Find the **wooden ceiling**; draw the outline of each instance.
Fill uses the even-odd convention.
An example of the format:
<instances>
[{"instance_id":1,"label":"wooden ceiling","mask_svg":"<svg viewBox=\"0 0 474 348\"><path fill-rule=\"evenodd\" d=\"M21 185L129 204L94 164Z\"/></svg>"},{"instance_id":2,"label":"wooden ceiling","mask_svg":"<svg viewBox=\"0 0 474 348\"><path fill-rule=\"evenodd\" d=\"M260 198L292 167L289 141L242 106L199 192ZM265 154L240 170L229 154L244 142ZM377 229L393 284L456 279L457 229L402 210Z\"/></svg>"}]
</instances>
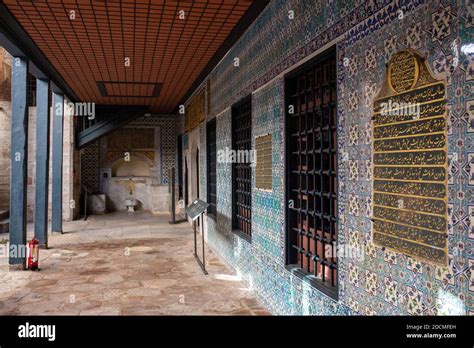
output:
<instances>
[{"instance_id":1,"label":"wooden ceiling","mask_svg":"<svg viewBox=\"0 0 474 348\"><path fill-rule=\"evenodd\" d=\"M90 0L3 0L4 4L81 101L94 102L98 104L127 105L149 105L152 112L171 113L202 74L216 58L219 53L224 55L221 48L239 22L242 27L243 17L248 16L254 1L250 0Z\"/></svg>"}]
</instances>

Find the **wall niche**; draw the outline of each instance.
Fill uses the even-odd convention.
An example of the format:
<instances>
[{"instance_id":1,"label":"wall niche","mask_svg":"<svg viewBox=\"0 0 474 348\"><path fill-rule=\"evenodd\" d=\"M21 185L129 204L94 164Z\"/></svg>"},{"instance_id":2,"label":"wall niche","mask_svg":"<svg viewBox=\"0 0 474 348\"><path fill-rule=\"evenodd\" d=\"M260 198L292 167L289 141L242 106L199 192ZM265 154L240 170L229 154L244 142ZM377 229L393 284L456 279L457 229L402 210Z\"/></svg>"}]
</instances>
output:
<instances>
[{"instance_id":1,"label":"wall niche","mask_svg":"<svg viewBox=\"0 0 474 348\"><path fill-rule=\"evenodd\" d=\"M135 198L138 202L138 209L157 213L168 210L168 186L160 185L161 167L161 130L160 126L144 125L135 125L119 129L105 137L101 140L100 151L101 173L108 173L101 176L101 192L107 195L110 211L126 211L126 200Z\"/></svg>"},{"instance_id":2,"label":"wall niche","mask_svg":"<svg viewBox=\"0 0 474 348\"><path fill-rule=\"evenodd\" d=\"M118 160L112 165L111 169L112 177L150 177L150 164L141 159L136 156L131 156L128 161L123 158Z\"/></svg>"}]
</instances>

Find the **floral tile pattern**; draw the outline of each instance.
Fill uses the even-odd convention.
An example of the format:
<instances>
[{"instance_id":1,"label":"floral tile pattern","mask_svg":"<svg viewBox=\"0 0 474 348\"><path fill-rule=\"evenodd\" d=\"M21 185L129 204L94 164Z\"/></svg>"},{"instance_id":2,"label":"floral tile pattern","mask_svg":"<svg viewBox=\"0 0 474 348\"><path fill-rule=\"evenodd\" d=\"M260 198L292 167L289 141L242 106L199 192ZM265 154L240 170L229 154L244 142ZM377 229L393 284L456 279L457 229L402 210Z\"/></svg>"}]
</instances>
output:
<instances>
[{"instance_id":1,"label":"floral tile pattern","mask_svg":"<svg viewBox=\"0 0 474 348\"><path fill-rule=\"evenodd\" d=\"M470 0L415 0L333 1L331 6L323 1L273 0L210 75L211 85L211 116L217 119L217 149L230 148L231 105L252 92L253 136L273 134L273 188L270 193L252 188L252 242L248 242L231 233L231 204L232 194L230 165L217 163L217 220L208 219L208 243L252 287L263 304L275 314L358 315L380 315L474 314L473 272L474 256L474 176L473 171L474 135L472 118L474 59L462 52L463 45L474 42L472 33L474 8ZM449 209L448 243L450 263L444 267L437 267L376 246L371 241L370 201L372 194L371 104L374 96L380 88L387 63L394 52L411 46L426 57L429 65L438 78L446 82L448 99ZM284 178L285 149L284 118L284 72L303 59L318 52L330 42L337 46L338 72L338 202L338 243L360 244L364 251L362 258L339 258L339 299L334 300L308 285L286 269ZM237 68L231 64L234 57L240 57L241 65ZM288 17L288 10L294 10L296 15L292 22ZM201 137L201 153L205 152L205 136Z\"/></svg>"}]
</instances>

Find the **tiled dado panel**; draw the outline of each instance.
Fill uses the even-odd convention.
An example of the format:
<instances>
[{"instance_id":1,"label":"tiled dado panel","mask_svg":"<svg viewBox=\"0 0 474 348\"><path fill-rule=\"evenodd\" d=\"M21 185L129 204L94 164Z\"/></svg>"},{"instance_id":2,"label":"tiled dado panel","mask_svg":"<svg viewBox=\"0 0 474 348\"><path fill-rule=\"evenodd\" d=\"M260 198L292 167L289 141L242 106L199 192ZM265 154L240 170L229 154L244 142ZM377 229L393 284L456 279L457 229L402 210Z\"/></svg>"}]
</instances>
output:
<instances>
[{"instance_id":1,"label":"tiled dado panel","mask_svg":"<svg viewBox=\"0 0 474 348\"><path fill-rule=\"evenodd\" d=\"M467 27L473 26L474 4L455 1L430 1L421 5L414 11L369 35L362 35L358 38L351 37L339 47L339 153L349 159L340 165L340 203L339 213L342 236L350 244L366 249L363 261L341 259L341 267L349 272L342 299L354 310L361 312L367 307L379 314L460 314L474 311L473 296L474 235L468 233L473 221L474 201L472 175L474 130L472 121L473 85L473 56L469 59L462 51L462 46L473 42L473 37L467 37ZM371 109L374 96L381 85L386 63L397 50L410 47L425 56L436 77L446 81L448 100L447 110L448 124L449 194L448 198L450 221L448 233L449 255L449 267L435 266L398 253L384 250L371 244L371 172L372 168L371 137Z\"/></svg>"},{"instance_id":2,"label":"tiled dado panel","mask_svg":"<svg viewBox=\"0 0 474 348\"><path fill-rule=\"evenodd\" d=\"M254 290L260 301L275 314L296 315L300 314L339 315L347 315L352 313L349 308L340 305L304 283L285 269L284 256L284 211L283 200L284 192L283 179L284 162L283 151L284 147L283 134L283 82L281 78L253 95L252 105L253 121L252 128L253 138L261 135L272 134L273 187L272 191L259 190L255 188L255 177L252 178L253 185L252 204L252 242L250 243L231 232L232 193L231 164L217 163L217 221L208 218L208 243ZM217 116L216 126L217 140L217 151L231 147L231 108L227 109Z\"/></svg>"},{"instance_id":3,"label":"tiled dado panel","mask_svg":"<svg viewBox=\"0 0 474 348\"><path fill-rule=\"evenodd\" d=\"M273 190L269 192L253 189L252 244L231 233L231 164L217 163L217 221L208 218L208 242L243 278L256 292L261 301L275 314L357 314L378 315L466 313L473 310L473 240L474 206L472 190L474 183L472 165L474 158L473 152L472 79L473 63L459 50L462 45L473 41L466 31L473 26L474 6L461 0L443 1L375 1L367 2L325 1L315 2L274 0L211 75L213 116L217 118L217 151L231 146L231 104L261 86L279 73L342 34L344 38L338 43L339 115L339 156L348 155L339 167L339 244L363 248L363 258L341 258L339 269L339 298L336 302L300 281L284 268L284 220L283 194L284 154L283 111L284 91L282 79L275 80L253 95L253 137L269 133L273 134ZM449 268L436 267L393 252L385 251L370 243L371 152L370 145L370 105L383 76L386 63L395 50L412 47L428 55L430 65L438 76L446 79L448 83L450 174L450 217L449 242L452 262ZM285 22L289 8L305 16L297 22ZM458 38L458 66L450 73L456 50L450 46ZM232 70L229 60L236 56L241 57L239 70ZM200 149L205 149L203 135ZM354 15L347 15L350 9Z\"/></svg>"},{"instance_id":4,"label":"tiled dado panel","mask_svg":"<svg viewBox=\"0 0 474 348\"><path fill-rule=\"evenodd\" d=\"M252 97L252 149L256 149L255 138L268 134L272 134L272 190L261 190L256 188L255 168L252 172L252 245L263 253L267 254L268 258L284 266L285 255L284 250L284 215L284 159L283 122L284 99L280 97L284 94L283 78L256 93Z\"/></svg>"}]
</instances>

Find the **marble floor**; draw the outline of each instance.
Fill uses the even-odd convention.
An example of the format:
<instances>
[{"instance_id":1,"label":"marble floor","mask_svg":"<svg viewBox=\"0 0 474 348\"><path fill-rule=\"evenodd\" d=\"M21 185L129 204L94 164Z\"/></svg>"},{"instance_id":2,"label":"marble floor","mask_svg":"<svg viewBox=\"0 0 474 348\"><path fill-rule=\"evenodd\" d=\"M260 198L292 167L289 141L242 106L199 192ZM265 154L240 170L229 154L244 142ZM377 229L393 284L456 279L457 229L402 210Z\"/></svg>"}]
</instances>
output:
<instances>
[{"instance_id":1,"label":"marble floor","mask_svg":"<svg viewBox=\"0 0 474 348\"><path fill-rule=\"evenodd\" d=\"M193 237L192 230L187 222L175 225L168 224L168 215L114 213L102 216L92 216L86 221L76 221L64 224L65 234L49 235L49 249L40 251L40 271L11 270L4 255L0 258L0 315L270 315L259 304L252 293L236 275L225 266L213 252L206 247L206 266L210 275L204 276L193 255Z\"/></svg>"}]
</instances>

